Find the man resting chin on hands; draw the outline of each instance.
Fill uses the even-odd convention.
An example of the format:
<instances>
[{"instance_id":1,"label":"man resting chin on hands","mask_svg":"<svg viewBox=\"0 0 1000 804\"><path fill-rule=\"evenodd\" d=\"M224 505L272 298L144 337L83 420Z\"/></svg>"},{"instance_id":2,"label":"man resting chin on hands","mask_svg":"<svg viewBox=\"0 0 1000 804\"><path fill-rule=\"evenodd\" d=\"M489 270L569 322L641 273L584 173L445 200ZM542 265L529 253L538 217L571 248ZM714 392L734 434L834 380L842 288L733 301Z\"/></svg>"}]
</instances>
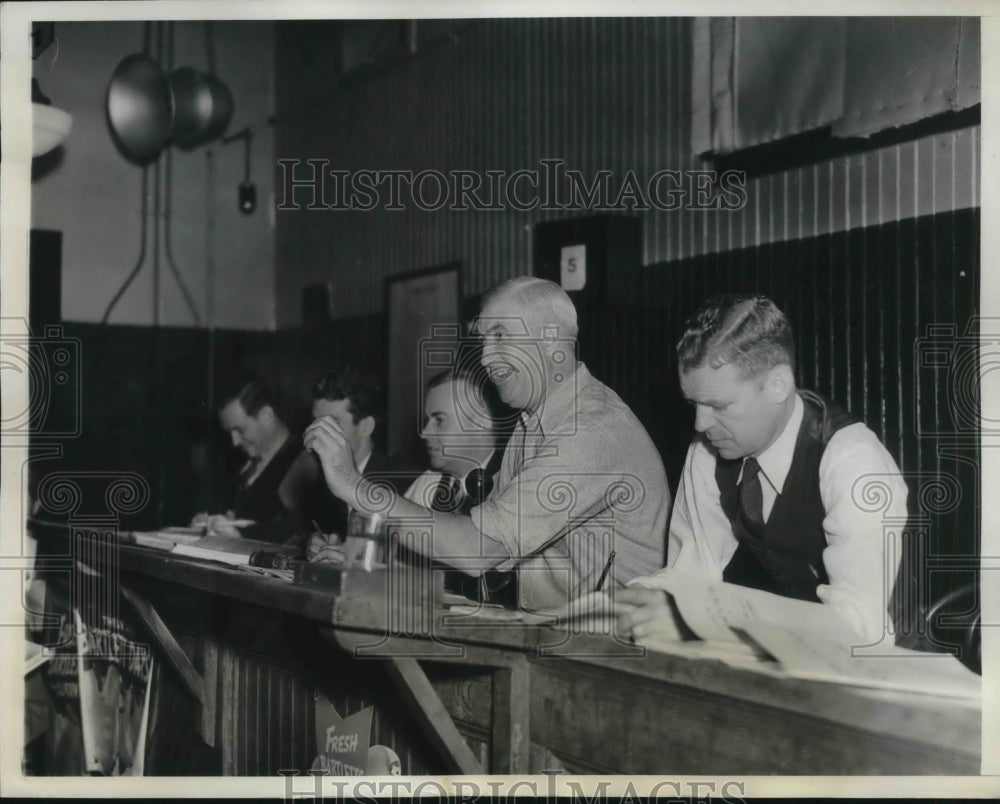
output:
<instances>
[{"instance_id":1,"label":"man resting chin on hands","mask_svg":"<svg viewBox=\"0 0 1000 804\"><path fill-rule=\"evenodd\" d=\"M350 504L356 503L356 490L363 478L356 468L353 451L342 426L333 416L327 415L317 419L310 424L305 431L303 439L304 446L316 454L319 459L328 487L339 498Z\"/></svg>"},{"instance_id":2,"label":"man resting chin on hands","mask_svg":"<svg viewBox=\"0 0 1000 804\"><path fill-rule=\"evenodd\" d=\"M318 457L328 486L333 494L353 507L349 490L361 482L362 476L356 467L353 449L341 424L331 414L315 420L306 430L303 439L304 446ZM343 545L331 543L322 534L316 534L308 542L306 554L310 562L344 563L346 555Z\"/></svg>"},{"instance_id":3,"label":"man resting chin on hands","mask_svg":"<svg viewBox=\"0 0 1000 804\"><path fill-rule=\"evenodd\" d=\"M383 411L381 382L372 374L345 366L321 376L314 387L312 412L314 419L331 422L336 429L354 482L361 477L379 478L379 489L386 483L399 490L398 486L406 487L416 472L400 471L376 444L374 438L381 425ZM360 541L347 538L351 507L356 507L344 498L333 495L326 481L325 470L317 459L321 453L315 446L315 435L310 441L302 440L307 452L303 456L302 469L310 490L306 498L306 506L316 531L306 544L306 556L309 561L342 563L352 558L352 542Z\"/></svg>"}]
</instances>

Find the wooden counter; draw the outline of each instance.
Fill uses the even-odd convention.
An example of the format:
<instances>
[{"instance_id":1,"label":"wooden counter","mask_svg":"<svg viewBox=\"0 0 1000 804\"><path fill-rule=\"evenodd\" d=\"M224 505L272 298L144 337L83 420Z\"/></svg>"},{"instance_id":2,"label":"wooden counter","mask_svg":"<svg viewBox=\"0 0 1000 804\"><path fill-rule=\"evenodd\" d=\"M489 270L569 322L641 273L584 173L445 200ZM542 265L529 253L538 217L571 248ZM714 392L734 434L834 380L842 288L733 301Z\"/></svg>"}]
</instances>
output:
<instances>
[{"instance_id":1,"label":"wooden counter","mask_svg":"<svg viewBox=\"0 0 1000 804\"><path fill-rule=\"evenodd\" d=\"M184 693L171 699L193 710L191 739L211 747L219 774L271 775L283 769L305 772L316 753L312 700L321 691L344 717L368 705L376 708L371 742L391 746L402 759L404 773L527 773L560 767L576 773L669 774L937 774L980 773L980 713L977 706L934 696L874 691L843 685L778 678L704 659L643 651L625 640L519 623L486 623L432 606L430 578L412 573L387 584L385 572L344 571L326 588L313 588L210 562L121 544L114 552L120 586L163 652L164 680ZM161 767L159 772L184 773L184 767Z\"/></svg>"}]
</instances>

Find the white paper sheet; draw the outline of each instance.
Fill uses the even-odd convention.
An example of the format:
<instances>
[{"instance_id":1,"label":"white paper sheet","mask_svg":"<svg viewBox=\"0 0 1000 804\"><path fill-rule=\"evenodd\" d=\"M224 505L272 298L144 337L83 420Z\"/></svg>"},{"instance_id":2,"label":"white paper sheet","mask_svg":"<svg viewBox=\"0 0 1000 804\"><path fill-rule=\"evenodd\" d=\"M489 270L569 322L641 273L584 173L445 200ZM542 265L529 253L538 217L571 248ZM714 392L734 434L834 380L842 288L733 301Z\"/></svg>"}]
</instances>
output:
<instances>
[{"instance_id":1,"label":"white paper sheet","mask_svg":"<svg viewBox=\"0 0 1000 804\"><path fill-rule=\"evenodd\" d=\"M672 594L686 625L705 642L695 651L657 633L638 641L652 649L718 659L728 664L774 672L778 667L784 676L972 699L981 695L981 679L951 655L913 651L890 646L866 651L864 644L837 611L823 604L793 599L666 569L641 584L664 589ZM741 630L778 662L761 661L734 629Z\"/></svg>"}]
</instances>

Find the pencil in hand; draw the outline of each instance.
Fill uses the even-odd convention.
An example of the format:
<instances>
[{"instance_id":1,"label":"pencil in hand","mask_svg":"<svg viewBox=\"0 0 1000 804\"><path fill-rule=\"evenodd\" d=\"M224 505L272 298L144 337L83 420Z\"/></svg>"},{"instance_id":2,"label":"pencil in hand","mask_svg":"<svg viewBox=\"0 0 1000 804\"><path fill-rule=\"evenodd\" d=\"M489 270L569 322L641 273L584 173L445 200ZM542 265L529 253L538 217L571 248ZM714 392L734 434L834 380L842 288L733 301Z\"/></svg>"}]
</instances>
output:
<instances>
[{"instance_id":1,"label":"pencil in hand","mask_svg":"<svg viewBox=\"0 0 1000 804\"><path fill-rule=\"evenodd\" d=\"M608 558L607 562L597 583L594 591L597 592L602 591L605 582L608 576L614 561L616 553L613 549Z\"/></svg>"}]
</instances>

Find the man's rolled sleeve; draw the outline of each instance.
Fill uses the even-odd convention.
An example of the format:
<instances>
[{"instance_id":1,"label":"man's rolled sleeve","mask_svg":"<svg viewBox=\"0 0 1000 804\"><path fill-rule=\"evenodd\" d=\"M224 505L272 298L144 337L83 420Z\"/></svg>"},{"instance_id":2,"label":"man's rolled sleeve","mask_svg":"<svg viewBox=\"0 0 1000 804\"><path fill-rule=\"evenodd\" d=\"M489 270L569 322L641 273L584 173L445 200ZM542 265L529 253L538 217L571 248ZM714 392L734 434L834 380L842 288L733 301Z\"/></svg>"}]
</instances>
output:
<instances>
[{"instance_id":1,"label":"man's rolled sleeve","mask_svg":"<svg viewBox=\"0 0 1000 804\"><path fill-rule=\"evenodd\" d=\"M830 584L818 586L817 593L823 602L837 608L864 638L874 641L880 638L887 616L886 612L889 596L898 568L900 553L898 539L907 515L907 487L894 460L872 432L862 425L855 425L838 432L827 445L820 466L820 488L826 514L823 524L828 546L822 555ZM897 542L890 547L889 540Z\"/></svg>"}]
</instances>

